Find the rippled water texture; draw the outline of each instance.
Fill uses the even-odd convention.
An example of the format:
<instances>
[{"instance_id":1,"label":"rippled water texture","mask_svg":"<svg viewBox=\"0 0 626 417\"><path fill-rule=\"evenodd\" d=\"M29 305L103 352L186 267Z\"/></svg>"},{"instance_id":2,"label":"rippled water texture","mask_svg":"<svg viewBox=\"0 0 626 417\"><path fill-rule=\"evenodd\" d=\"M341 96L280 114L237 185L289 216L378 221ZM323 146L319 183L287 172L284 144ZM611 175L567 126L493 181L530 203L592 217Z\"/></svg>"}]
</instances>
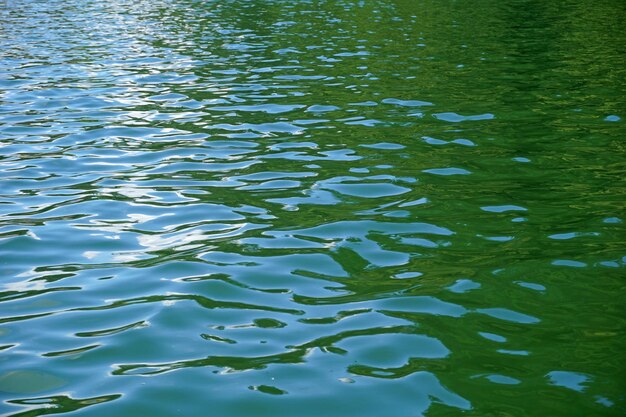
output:
<instances>
[{"instance_id":1,"label":"rippled water texture","mask_svg":"<svg viewBox=\"0 0 626 417\"><path fill-rule=\"evenodd\" d=\"M626 411L624 249L626 58L623 1L377 1L3 0L0 11L0 413L9 416L35 416L60 413L75 416L473 416L622 416Z\"/></svg>"}]
</instances>

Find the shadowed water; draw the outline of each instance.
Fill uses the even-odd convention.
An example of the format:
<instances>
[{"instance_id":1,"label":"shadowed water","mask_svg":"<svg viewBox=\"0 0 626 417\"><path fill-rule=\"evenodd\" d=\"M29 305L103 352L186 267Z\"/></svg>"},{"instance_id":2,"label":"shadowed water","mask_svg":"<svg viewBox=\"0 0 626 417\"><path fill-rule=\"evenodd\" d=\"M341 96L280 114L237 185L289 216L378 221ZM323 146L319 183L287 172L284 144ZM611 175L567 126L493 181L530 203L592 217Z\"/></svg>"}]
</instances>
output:
<instances>
[{"instance_id":1,"label":"shadowed water","mask_svg":"<svg viewBox=\"0 0 626 417\"><path fill-rule=\"evenodd\" d=\"M4 0L0 6L0 413L9 416L69 415L76 416L458 416L617 416L625 413L624 319L624 153L626 94L626 13L622 1L378 1Z\"/></svg>"}]
</instances>

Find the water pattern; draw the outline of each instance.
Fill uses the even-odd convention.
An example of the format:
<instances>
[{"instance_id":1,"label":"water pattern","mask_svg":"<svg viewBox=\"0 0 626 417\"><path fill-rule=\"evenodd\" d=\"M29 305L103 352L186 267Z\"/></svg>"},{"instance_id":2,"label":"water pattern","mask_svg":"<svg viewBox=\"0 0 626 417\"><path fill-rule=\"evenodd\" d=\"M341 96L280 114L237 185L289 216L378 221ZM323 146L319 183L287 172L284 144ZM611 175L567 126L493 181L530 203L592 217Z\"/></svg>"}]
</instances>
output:
<instances>
[{"instance_id":1,"label":"water pattern","mask_svg":"<svg viewBox=\"0 0 626 417\"><path fill-rule=\"evenodd\" d=\"M0 408L3 415L149 416L199 415L234 416L615 416L624 414L624 211L625 9L620 1L492 1L478 2L383 0L372 1L4 0L0 5Z\"/></svg>"}]
</instances>

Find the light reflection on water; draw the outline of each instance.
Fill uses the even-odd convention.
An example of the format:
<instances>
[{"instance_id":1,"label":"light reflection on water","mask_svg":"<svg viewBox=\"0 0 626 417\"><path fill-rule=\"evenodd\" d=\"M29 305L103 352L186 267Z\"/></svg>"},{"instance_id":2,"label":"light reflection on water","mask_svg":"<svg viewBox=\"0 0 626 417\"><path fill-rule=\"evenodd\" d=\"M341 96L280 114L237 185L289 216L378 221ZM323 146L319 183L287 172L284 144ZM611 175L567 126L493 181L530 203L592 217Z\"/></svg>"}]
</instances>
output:
<instances>
[{"instance_id":1,"label":"light reflection on water","mask_svg":"<svg viewBox=\"0 0 626 417\"><path fill-rule=\"evenodd\" d=\"M619 295L623 267L623 126L624 94L623 8L608 0L599 8L583 2L486 2L479 5L395 0L371 2L197 1L8 1L0 5L0 348L0 410L7 415L191 415L211 410L218 415L512 415L620 415L624 410L622 353L624 321Z\"/></svg>"}]
</instances>

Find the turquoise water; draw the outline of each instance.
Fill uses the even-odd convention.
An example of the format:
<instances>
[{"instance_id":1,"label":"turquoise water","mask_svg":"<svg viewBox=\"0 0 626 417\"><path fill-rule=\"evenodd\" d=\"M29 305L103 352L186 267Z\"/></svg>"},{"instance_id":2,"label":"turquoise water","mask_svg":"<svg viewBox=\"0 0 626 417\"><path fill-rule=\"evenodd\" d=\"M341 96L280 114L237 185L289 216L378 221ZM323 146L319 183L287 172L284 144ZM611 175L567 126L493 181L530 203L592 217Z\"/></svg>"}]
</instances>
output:
<instances>
[{"instance_id":1,"label":"turquoise water","mask_svg":"<svg viewBox=\"0 0 626 417\"><path fill-rule=\"evenodd\" d=\"M0 5L0 414L8 416L70 415L75 416L470 416L474 417L619 416L625 414L624 203L626 88L626 10L622 1L377 1L5 0Z\"/></svg>"}]
</instances>

